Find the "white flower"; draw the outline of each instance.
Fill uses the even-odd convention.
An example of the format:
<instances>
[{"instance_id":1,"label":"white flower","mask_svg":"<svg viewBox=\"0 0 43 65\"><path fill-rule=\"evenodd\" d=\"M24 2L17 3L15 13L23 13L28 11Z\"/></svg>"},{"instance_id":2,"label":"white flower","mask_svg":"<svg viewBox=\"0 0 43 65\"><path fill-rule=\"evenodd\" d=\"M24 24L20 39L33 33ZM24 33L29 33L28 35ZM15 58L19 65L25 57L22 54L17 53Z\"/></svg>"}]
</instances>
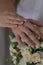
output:
<instances>
[{"instance_id":1,"label":"white flower","mask_svg":"<svg viewBox=\"0 0 43 65\"><path fill-rule=\"evenodd\" d=\"M13 65L14 64L16 64L16 56L12 56Z\"/></svg>"},{"instance_id":2,"label":"white flower","mask_svg":"<svg viewBox=\"0 0 43 65\"><path fill-rule=\"evenodd\" d=\"M32 54L31 59L32 62L37 63L35 62L40 62L41 58L40 60L40 55L37 51L37 53Z\"/></svg>"},{"instance_id":3,"label":"white flower","mask_svg":"<svg viewBox=\"0 0 43 65\"><path fill-rule=\"evenodd\" d=\"M16 64L16 60L15 61L14 59L13 64Z\"/></svg>"},{"instance_id":4,"label":"white flower","mask_svg":"<svg viewBox=\"0 0 43 65\"><path fill-rule=\"evenodd\" d=\"M14 53L10 52L10 55L13 56L13 54Z\"/></svg>"},{"instance_id":5,"label":"white flower","mask_svg":"<svg viewBox=\"0 0 43 65\"><path fill-rule=\"evenodd\" d=\"M18 52L14 49L13 48L11 44L9 48L10 52L14 52L12 53L16 52L14 53Z\"/></svg>"},{"instance_id":6,"label":"white flower","mask_svg":"<svg viewBox=\"0 0 43 65\"><path fill-rule=\"evenodd\" d=\"M10 41L12 42L16 42L16 39L15 38L11 38L13 37L9 35Z\"/></svg>"},{"instance_id":7,"label":"white flower","mask_svg":"<svg viewBox=\"0 0 43 65\"><path fill-rule=\"evenodd\" d=\"M28 49L24 49L20 51L22 52L21 53L23 57L23 58L25 61L26 62L30 62L31 56L30 51L29 53Z\"/></svg>"},{"instance_id":8,"label":"white flower","mask_svg":"<svg viewBox=\"0 0 43 65\"><path fill-rule=\"evenodd\" d=\"M43 58L43 52L39 52L41 51L37 52L40 54L41 58Z\"/></svg>"},{"instance_id":9,"label":"white flower","mask_svg":"<svg viewBox=\"0 0 43 65\"><path fill-rule=\"evenodd\" d=\"M28 49L28 47L23 48L21 49L21 53L23 56L27 53L29 52Z\"/></svg>"},{"instance_id":10,"label":"white flower","mask_svg":"<svg viewBox=\"0 0 43 65\"><path fill-rule=\"evenodd\" d=\"M14 48L12 51L13 53L17 53L17 52Z\"/></svg>"},{"instance_id":11,"label":"white flower","mask_svg":"<svg viewBox=\"0 0 43 65\"><path fill-rule=\"evenodd\" d=\"M16 56L12 56L12 61L15 61L16 60Z\"/></svg>"},{"instance_id":12,"label":"white flower","mask_svg":"<svg viewBox=\"0 0 43 65\"><path fill-rule=\"evenodd\" d=\"M40 52L39 50L39 52L41 56L41 63L43 63L43 52Z\"/></svg>"},{"instance_id":13,"label":"white flower","mask_svg":"<svg viewBox=\"0 0 43 65\"><path fill-rule=\"evenodd\" d=\"M36 45L36 47L35 45L36 49L40 48L40 45Z\"/></svg>"},{"instance_id":14,"label":"white flower","mask_svg":"<svg viewBox=\"0 0 43 65\"><path fill-rule=\"evenodd\" d=\"M41 60L41 63L43 63L43 57Z\"/></svg>"},{"instance_id":15,"label":"white flower","mask_svg":"<svg viewBox=\"0 0 43 65\"><path fill-rule=\"evenodd\" d=\"M41 47L43 47L43 42L41 42Z\"/></svg>"},{"instance_id":16,"label":"white flower","mask_svg":"<svg viewBox=\"0 0 43 65\"><path fill-rule=\"evenodd\" d=\"M20 45L17 45L17 48L21 49Z\"/></svg>"},{"instance_id":17,"label":"white flower","mask_svg":"<svg viewBox=\"0 0 43 65\"><path fill-rule=\"evenodd\" d=\"M10 42L16 42L16 39L14 38L10 40L12 41Z\"/></svg>"},{"instance_id":18,"label":"white flower","mask_svg":"<svg viewBox=\"0 0 43 65\"><path fill-rule=\"evenodd\" d=\"M10 44L9 50L12 51L13 49L13 48Z\"/></svg>"},{"instance_id":19,"label":"white flower","mask_svg":"<svg viewBox=\"0 0 43 65\"><path fill-rule=\"evenodd\" d=\"M20 61L19 65L26 65L26 63L24 59L22 58Z\"/></svg>"},{"instance_id":20,"label":"white flower","mask_svg":"<svg viewBox=\"0 0 43 65\"><path fill-rule=\"evenodd\" d=\"M27 53L27 55L26 53L23 57L26 63L27 62L32 62L30 61L31 59L31 55Z\"/></svg>"},{"instance_id":21,"label":"white flower","mask_svg":"<svg viewBox=\"0 0 43 65\"><path fill-rule=\"evenodd\" d=\"M42 63L38 63L35 65L43 65Z\"/></svg>"}]
</instances>

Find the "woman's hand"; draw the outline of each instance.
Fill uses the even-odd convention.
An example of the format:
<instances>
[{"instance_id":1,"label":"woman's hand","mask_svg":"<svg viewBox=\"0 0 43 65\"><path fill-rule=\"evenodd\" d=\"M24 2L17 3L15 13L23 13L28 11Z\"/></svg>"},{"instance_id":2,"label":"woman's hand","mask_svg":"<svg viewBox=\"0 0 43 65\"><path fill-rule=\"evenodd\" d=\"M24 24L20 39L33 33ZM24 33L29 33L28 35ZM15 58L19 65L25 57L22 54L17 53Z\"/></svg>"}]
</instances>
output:
<instances>
[{"instance_id":1,"label":"woman's hand","mask_svg":"<svg viewBox=\"0 0 43 65\"><path fill-rule=\"evenodd\" d=\"M9 27L9 28L13 27L17 24L21 25L22 23L23 25L24 18L21 16L17 14L12 12L4 11L5 12L0 12L0 27Z\"/></svg>"},{"instance_id":2,"label":"woman's hand","mask_svg":"<svg viewBox=\"0 0 43 65\"><path fill-rule=\"evenodd\" d=\"M27 43L27 44L33 48L35 45L39 45L40 43L36 37L37 35L41 37L43 40L43 34L39 31L38 27L41 26L43 26L43 24L42 24L35 20L29 19L25 21L23 25L19 25L18 27L12 28L12 30L16 37L16 41L20 44L19 45L23 47L24 46L22 40Z\"/></svg>"}]
</instances>

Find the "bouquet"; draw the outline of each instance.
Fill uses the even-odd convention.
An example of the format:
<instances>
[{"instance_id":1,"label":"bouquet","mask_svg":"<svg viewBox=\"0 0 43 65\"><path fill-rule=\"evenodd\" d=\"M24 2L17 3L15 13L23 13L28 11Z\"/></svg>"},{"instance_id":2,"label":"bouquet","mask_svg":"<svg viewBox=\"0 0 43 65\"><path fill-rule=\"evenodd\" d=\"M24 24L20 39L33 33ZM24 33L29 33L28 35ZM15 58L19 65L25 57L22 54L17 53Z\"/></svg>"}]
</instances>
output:
<instances>
[{"instance_id":1,"label":"bouquet","mask_svg":"<svg viewBox=\"0 0 43 65\"><path fill-rule=\"evenodd\" d=\"M36 38L40 41L40 46L37 46L37 44L34 48L34 49L29 46L24 42L23 43L25 44L25 48L20 48L20 47L16 41L15 42L15 37L13 37L10 35L9 34L10 42L10 48L9 46L11 60L12 65L43 65L43 39L42 39L39 37ZM41 32L43 32L43 29L41 29Z\"/></svg>"}]
</instances>

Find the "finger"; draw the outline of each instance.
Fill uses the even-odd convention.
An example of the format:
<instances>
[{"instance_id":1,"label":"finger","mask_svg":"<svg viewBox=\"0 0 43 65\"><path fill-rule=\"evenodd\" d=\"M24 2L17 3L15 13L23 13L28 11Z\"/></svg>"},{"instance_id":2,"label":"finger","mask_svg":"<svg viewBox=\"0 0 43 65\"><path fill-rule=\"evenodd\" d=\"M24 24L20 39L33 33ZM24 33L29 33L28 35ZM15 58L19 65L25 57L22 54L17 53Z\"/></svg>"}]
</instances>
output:
<instances>
[{"instance_id":1,"label":"finger","mask_svg":"<svg viewBox=\"0 0 43 65\"><path fill-rule=\"evenodd\" d=\"M14 13L11 12L9 13L9 12L6 13L5 11L4 16L5 16L5 19L9 20L9 21L12 21L10 23L13 23L13 24L23 24L23 22L25 18L21 16L18 15L15 15ZM9 22L8 22L9 23Z\"/></svg>"},{"instance_id":2,"label":"finger","mask_svg":"<svg viewBox=\"0 0 43 65\"><path fill-rule=\"evenodd\" d=\"M22 38L20 39L20 38L17 39L19 42L20 44L20 40L22 39L30 46L33 48L34 48L34 44L33 43L22 31L18 29L17 33L19 34L15 36L19 36L18 35ZM17 30L17 29L16 28L16 30ZM19 40L18 40L18 39L19 39Z\"/></svg>"},{"instance_id":3,"label":"finger","mask_svg":"<svg viewBox=\"0 0 43 65\"><path fill-rule=\"evenodd\" d=\"M24 47L23 42L21 40L19 35L16 35L16 40L21 48Z\"/></svg>"},{"instance_id":4,"label":"finger","mask_svg":"<svg viewBox=\"0 0 43 65\"><path fill-rule=\"evenodd\" d=\"M39 21L31 19L28 19L28 21L29 21L33 24L38 26L43 27L43 23L40 23Z\"/></svg>"},{"instance_id":5,"label":"finger","mask_svg":"<svg viewBox=\"0 0 43 65\"><path fill-rule=\"evenodd\" d=\"M19 36L20 36L22 40L26 42L27 44L33 48L34 48L34 44L33 44L32 40L29 39L22 31L17 28L19 30L17 32Z\"/></svg>"},{"instance_id":6,"label":"finger","mask_svg":"<svg viewBox=\"0 0 43 65\"><path fill-rule=\"evenodd\" d=\"M18 30L13 28L12 31L15 36L16 36L16 40L21 48L25 46L24 45L22 41L21 40L20 36L18 35L19 31Z\"/></svg>"},{"instance_id":7,"label":"finger","mask_svg":"<svg viewBox=\"0 0 43 65\"><path fill-rule=\"evenodd\" d=\"M19 15L18 13L15 18L16 18L16 20L24 21L26 19L24 17Z\"/></svg>"},{"instance_id":8,"label":"finger","mask_svg":"<svg viewBox=\"0 0 43 65\"><path fill-rule=\"evenodd\" d=\"M19 15L12 13L8 14L7 13L7 18L15 20L21 21L21 22L25 20L25 18Z\"/></svg>"},{"instance_id":9,"label":"finger","mask_svg":"<svg viewBox=\"0 0 43 65\"><path fill-rule=\"evenodd\" d=\"M10 21L6 23L10 23L14 25L19 24L19 25L23 24L23 21L19 21L14 19L7 19Z\"/></svg>"},{"instance_id":10,"label":"finger","mask_svg":"<svg viewBox=\"0 0 43 65\"><path fill-rule=\"evenodd\" d=\"M32 24L28 21L29 22L25 22L24 25L30 29L43 39L43 35L39 30L39 29Z\"/></svg>"},{"instance_id":11,"label":"finger","mask_svg":"<svg viewBox=\"0 0 43 65\"><path fill-rule=\"evenodd\" d=\"M26 32L26 34L35 44L39 45L40 43L36 38L34 35L33 33L32 35L32 33L29 29L22 25L23 26L19 26L19 30L20 28L25 34Z\"/></svg>"},{"instance_id":12,"label":"finger","mask_svg":"<svg viewBox=\"0 0 43 65\"><path fill-rule=\"evenodd\" d=\"M16 27L18 26L10 23L2 23L1 25L0 23L0 27L8 27L9 28Z\"/></svg>"},{"instance_id":13,"label":"finger","mask_svg":"<svg viewBox=\"0 0 43 65\"><path fill-rule=\"evenodd\" d=\"M20 36L23 41L24 42L25 42L30 46L33 48L34 48L34 44L32 40L27 37L22 31L21 33L19 33Z\"/></svg>"}]
</instances>

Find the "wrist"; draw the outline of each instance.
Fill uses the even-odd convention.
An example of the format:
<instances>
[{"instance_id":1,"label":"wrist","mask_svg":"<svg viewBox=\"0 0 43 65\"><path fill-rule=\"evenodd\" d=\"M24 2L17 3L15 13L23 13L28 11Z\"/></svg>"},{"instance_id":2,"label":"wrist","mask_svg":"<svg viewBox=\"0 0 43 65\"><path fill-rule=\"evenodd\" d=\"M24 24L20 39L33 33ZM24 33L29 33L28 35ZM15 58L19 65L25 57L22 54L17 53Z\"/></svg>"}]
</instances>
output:
<instances>
[{"instance_id":1,"label":"wrist","mask_svg":"<svg viewBox=\"0 0 43 65\"><path fill-rule=\"evenodd\" d=\"M1 0L0 3L0 11L6 11L15 12L15 8L12 2L10 1L12 0Z\"/></svg>"}]
</instances>

